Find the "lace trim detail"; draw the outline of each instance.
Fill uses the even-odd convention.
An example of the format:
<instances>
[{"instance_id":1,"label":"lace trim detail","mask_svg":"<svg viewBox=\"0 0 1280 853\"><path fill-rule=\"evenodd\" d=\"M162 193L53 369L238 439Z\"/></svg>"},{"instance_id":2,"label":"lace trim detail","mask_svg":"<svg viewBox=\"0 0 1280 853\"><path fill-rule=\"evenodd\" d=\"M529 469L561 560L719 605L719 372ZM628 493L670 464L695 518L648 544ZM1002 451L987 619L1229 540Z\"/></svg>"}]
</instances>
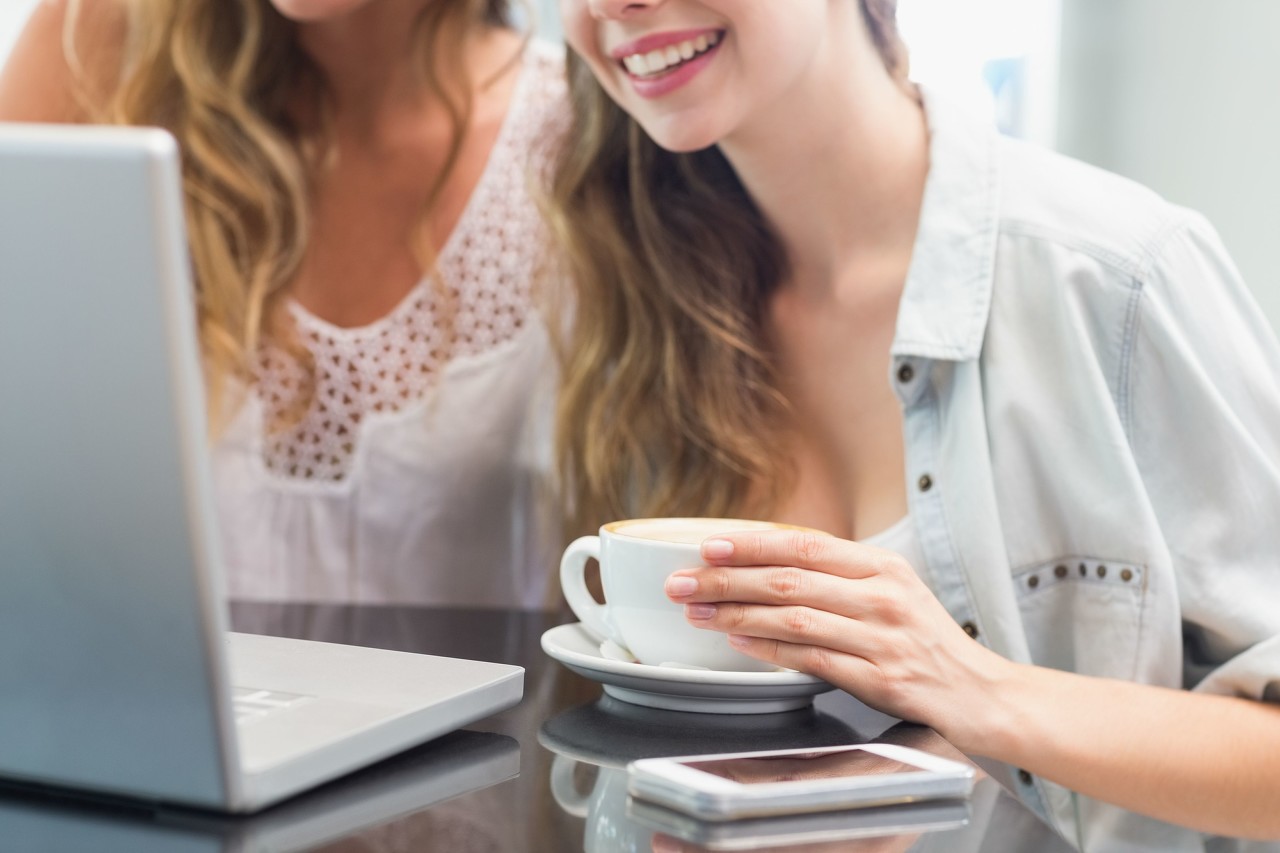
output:
<instances>
[{"instance_id":1,"label":"lace trim detail","mask_svg":"<svg viewBox=\"0 0 1280 853\"><path fill-rule=\"evenodd\" d=\"M439 257L437 272L416 286L392 312L369 326L348 329L330 325L293 302L290 307L300 339L312 354L316 372L314 397L303 416L287 429L267 432L263 445L263 464L274 475L292 480L342 482L349 476L357 450L359 426L365 419L398 412L426 400L450 360L480 355L516 337L533 315L533 278L547 242L539 214L528 193L531 176L544 173L566 122L567 95L562 68L554 53L534 47L527 52L510 108L478 184ZM255 389L264 406L265 424L284 423L305 377L300 367L277 347L263 350Z\"/></svg>"}]
</instances>

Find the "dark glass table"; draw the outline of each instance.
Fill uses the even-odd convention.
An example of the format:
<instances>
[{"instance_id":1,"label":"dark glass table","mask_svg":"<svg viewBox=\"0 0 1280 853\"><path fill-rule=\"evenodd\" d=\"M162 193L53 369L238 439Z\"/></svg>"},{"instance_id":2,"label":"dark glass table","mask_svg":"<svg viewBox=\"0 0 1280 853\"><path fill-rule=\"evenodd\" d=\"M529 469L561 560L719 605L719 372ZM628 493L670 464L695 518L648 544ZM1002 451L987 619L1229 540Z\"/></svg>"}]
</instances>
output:
<instances>
[{"instance_id":1,"label":"dark glass table","mask_svg":"<svg viewBox=\"0 0 1280 853\"><path fill-rule=\"evenodd\" d=\"M838 839L804 845L761 842L762 827L670 823L672 816L638 810L625 796L625 763L652 756L833 745L881 739L958 757L953 749L928 729L898 723L837 692L819 695L812 708L767 714L705 714L649 709L602 694L601 685L571 672L541 651L541 634L568 619L555 614L390 607L239 603L231 606L231 622L235 630L516 664L526 668L525 697L519 706L251 817L230 817L178 809L157 809L0 787L0 848L17 850L196 851L289 850L484 853L610 853L718 849L758 849L804 853L843 851L1055 851L1072 849L989 777L981 777L969 801L867 811L842 817ZM811 822L791 831L815 831ZM654 831L662 823L671 835ZM1234 849L1210 843L1206 849Z\"/></svg>"}]
</instances>

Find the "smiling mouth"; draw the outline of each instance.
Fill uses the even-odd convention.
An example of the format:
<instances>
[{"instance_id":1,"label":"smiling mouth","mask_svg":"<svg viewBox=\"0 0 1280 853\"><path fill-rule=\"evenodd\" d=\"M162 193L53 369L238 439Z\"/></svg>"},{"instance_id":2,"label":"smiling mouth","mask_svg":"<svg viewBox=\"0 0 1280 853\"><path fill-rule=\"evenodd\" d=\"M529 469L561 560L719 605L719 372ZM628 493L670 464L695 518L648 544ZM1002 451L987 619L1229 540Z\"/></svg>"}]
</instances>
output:
<instances>
[{"instance_id":1,"label":"smiling mouth","mask_svg":"<svg viewBox=\"0 0 1280 853\"><path fill-rule=\"evenodd\" d=\"M623 57L619 63L628 74L637 79L646 80L658 78L671 73L685 64L715 49L721 42L724 36L724 31L717 31L644 53L638 53Z\"/></svg>"}]
</instances>

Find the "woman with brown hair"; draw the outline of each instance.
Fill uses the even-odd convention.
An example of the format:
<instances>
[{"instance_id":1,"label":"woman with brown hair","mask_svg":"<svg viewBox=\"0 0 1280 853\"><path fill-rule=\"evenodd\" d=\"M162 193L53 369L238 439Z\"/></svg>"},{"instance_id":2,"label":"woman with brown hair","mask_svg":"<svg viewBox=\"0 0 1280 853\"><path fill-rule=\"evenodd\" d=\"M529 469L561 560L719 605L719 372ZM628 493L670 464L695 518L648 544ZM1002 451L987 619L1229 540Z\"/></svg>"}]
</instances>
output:
<instances>
[{"instance_id":1,"label":"woman with brown hair","mask_svg":"<svg viewBox=\"0 0 1280 853\"><path fill-rule=\"evenodd\" d=\"M619 517L741 516L795 523L837 534L743 533L704 542L705 568L673 574L666 590L694 625L724 632L748 655L819 675L890 715L927 724L969 754L992 759L992 772L1065 837L1083 848L1202 849L1200 832L1280 837L1280 764L1257 757L1280 754L1280 587L1274 567L1280 548L1280 349L1204 220L1116 177L1007 138L909 83L891 0L561 0L567 37L577 56L569 72L574 124L554 180L553 222L576 286L574 323L567 329L556 444L574 534Z\"/></svg>"},{"instance_id":2,"label":"woman with brown hair","mask_svg":"<svg viewBox=\"0 0 1280 853\"><path fill-rule=\"evenodd\" d=\"M544 608L554 594L542 522L535 514L538 458L525 450L526 415L549 360L533 302L545 239L528 183L549 155L565 113L562 57L513 30L508 0L47 0L36 10L0 79L0 120L158 125L173 133L181 145L186 205L214 438L214 473L233 597Z\"/></svg>"}]
</instances>

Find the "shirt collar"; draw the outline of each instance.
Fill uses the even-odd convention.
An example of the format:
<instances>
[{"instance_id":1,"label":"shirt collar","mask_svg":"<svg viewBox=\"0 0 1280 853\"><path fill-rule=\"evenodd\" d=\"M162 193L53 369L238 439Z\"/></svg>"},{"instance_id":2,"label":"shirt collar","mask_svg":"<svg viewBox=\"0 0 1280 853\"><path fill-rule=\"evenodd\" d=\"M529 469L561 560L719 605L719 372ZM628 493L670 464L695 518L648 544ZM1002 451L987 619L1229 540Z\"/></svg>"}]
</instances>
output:
<instances>
[{"instance_id":1,"label":"shirt collar","mask_svg":"<svg viewBox=\"0 0 1280 853\"><path fill-rule=\"evenodd\" d=\"M892 352L896 356L910 356L957 361L975 360L981 352L992 295L999 206L998 137L994 128L967 114L963 108L921 91L930 133L930 164L915 245L900 306Z\"/></svg>"}]
</instances>

